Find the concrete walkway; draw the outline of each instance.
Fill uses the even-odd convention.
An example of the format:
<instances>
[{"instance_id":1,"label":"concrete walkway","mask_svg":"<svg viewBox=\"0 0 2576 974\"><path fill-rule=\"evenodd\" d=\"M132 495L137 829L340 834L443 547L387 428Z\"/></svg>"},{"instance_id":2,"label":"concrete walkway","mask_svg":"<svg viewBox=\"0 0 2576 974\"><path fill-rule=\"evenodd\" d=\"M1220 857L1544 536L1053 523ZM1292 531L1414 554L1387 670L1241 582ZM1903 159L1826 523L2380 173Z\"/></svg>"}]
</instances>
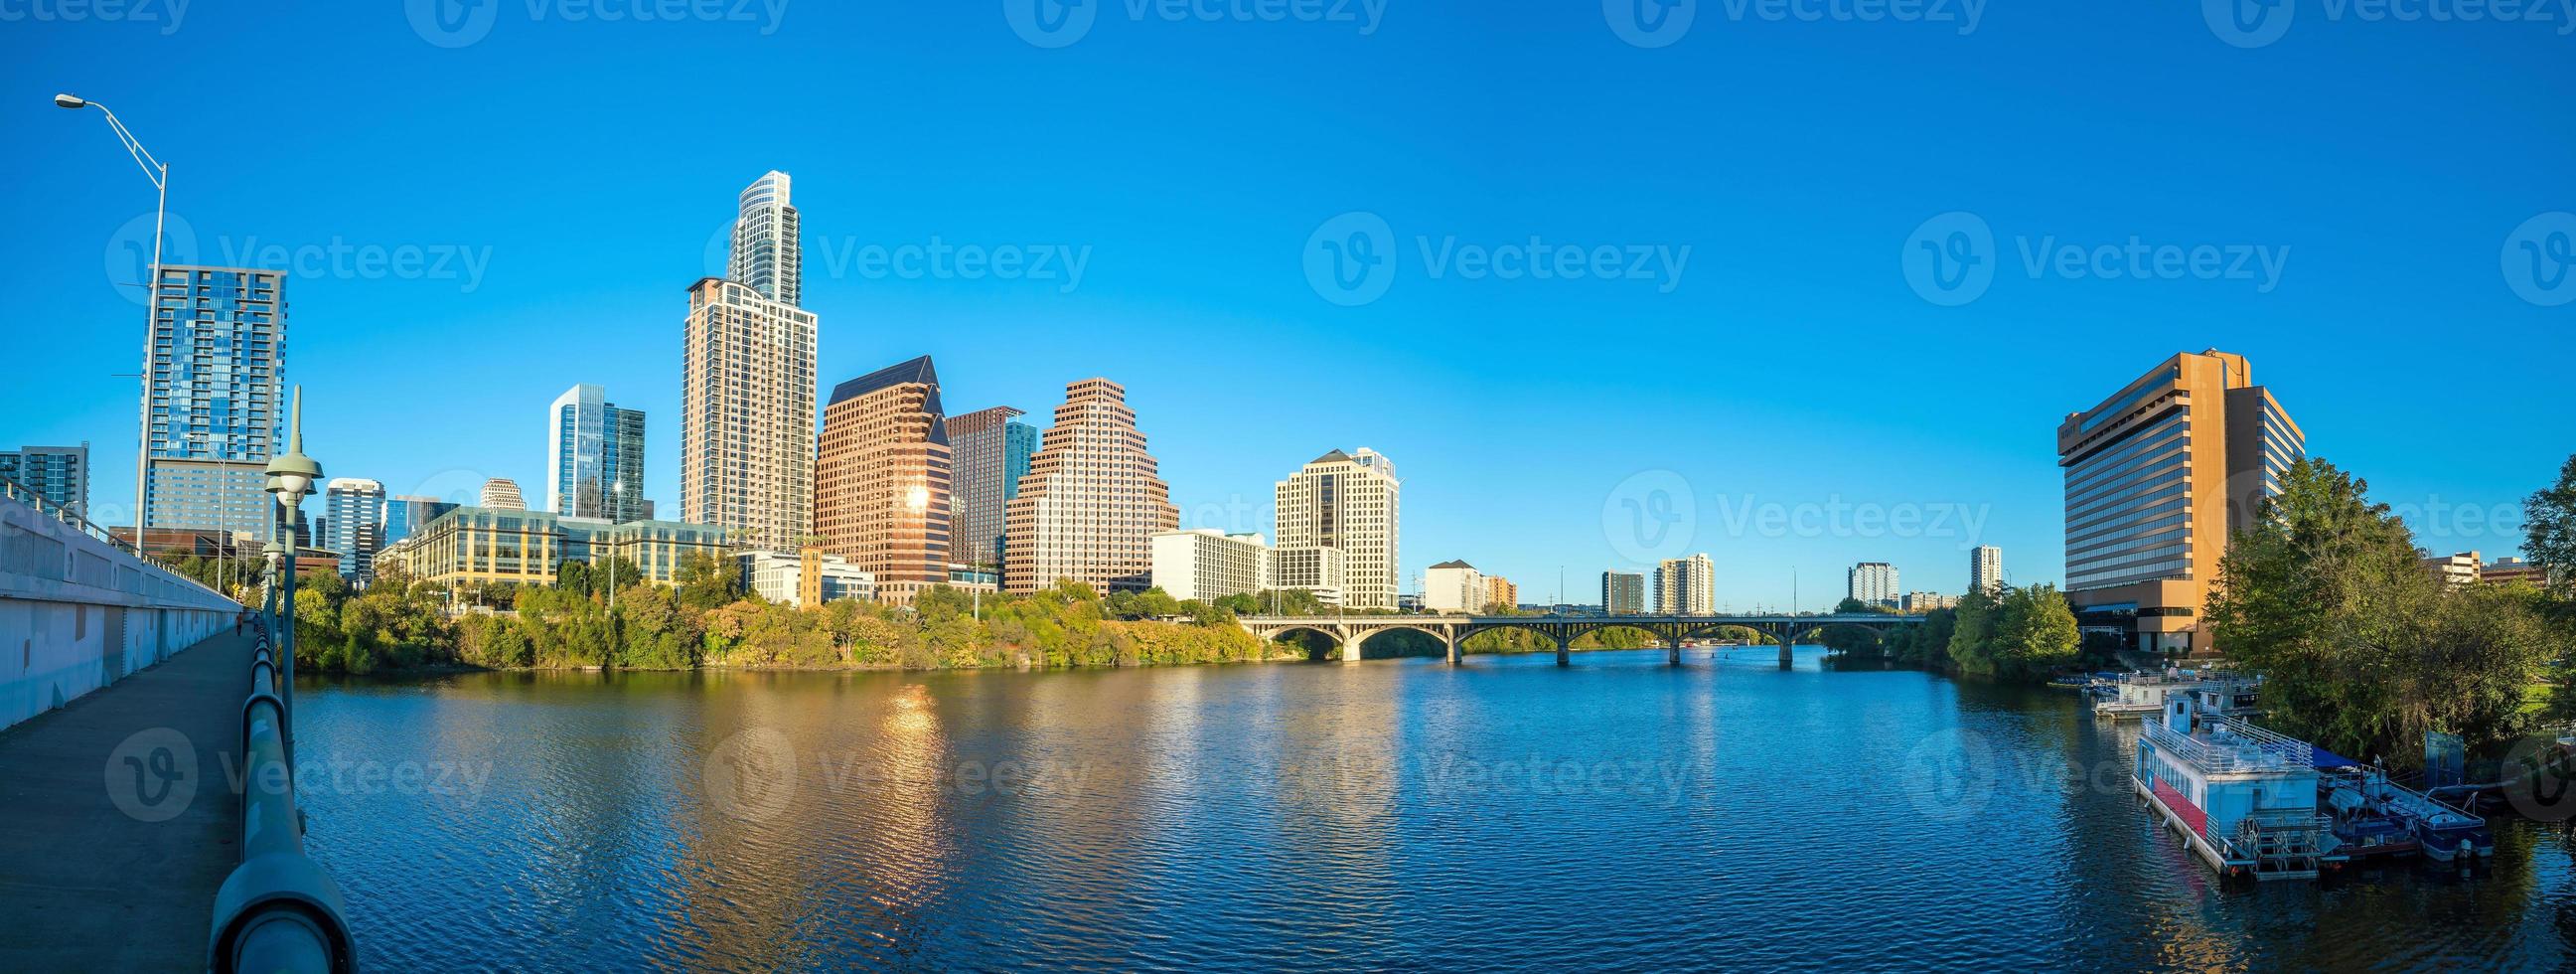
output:
<instances>
[{"instance_id":1,"label":"concrete walkway","mask_svg":"<svg viewBox=\"0 0 2576 974\"><path fill-rule=\"evenodd\" d=\"M213 900L219 885L238 862L241 816L233 781L240 769L240 715L248 686L252 641L225 631L154 666L0 733L0 916L0 970L203 970Z\"/></svg>"}]
</instances>

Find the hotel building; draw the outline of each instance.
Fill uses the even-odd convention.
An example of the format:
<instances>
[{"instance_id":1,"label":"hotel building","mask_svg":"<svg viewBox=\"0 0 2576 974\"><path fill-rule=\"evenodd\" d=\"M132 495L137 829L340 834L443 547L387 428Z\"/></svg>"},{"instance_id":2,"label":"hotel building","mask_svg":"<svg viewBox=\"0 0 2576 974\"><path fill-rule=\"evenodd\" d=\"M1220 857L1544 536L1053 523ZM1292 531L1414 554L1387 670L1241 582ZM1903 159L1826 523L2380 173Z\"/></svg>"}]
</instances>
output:
<instances>
[{"instance_id":1,"label":"hotel building","mask_svg":"<svg viewBox=\"0 0 2576 974\"><path fill-rule=\"evenodd\" d=\"M937 376L930 357L922 356L837 385L824 412L816 476L814 527L821 549L872 575L878 601L907 605L920 590L947 581L950 562L951 455Z\"/></svg>"},{"instance_id":2,"label":"hotel building","mask_svg":"<svg viewBox=\"0 0 2576 974\"><path fill-rule=\"evenodd\" d=\"M597 565L620 556L653 584L672 585L682 558L693 553L722 558L731 555L726 528L658 521L638 521L619 524L597 519L562 517L545 512L461 506L415 528L409 537L378 552L377 562L397 565L412 578L450 586L487 582L552 585L560 564L575 560Z\"/></svg>"},{"instance_id":3,"label":"hotel building","mask_svg":"<svg viewBox=\"0 0 2576 974\"><path fill-rule=\"evenodd\" d=\"M2068 415L2057 430L2058 455L2066 483L2066 592L2087 635L2115 637L2131 648L2158 653L2203 653L2216 650L2200 623L2204 602L2226 548L2229 531L2250 525L2260 503L2277 490L2277 475L2304 455L2304 434L2266 388L2253 383L2244 357L2214 350L2170 357L2088 410Z\"/></svg>"},{"instance_id":4,"label":"hotel building","mask_svg":"<svg viewBox=\"0 0 2576 974\"><path fill-rule=\"evenodd\" d=\"M1713 559L1704 552L1683 558L1662 560L1655 574L1655 605L1658 613L1673 615L1708 615L1714 613Z\"/></svg>"},{"instance_id":5,"label":"hotel building","mask_svg":"<svg viewBox=\"0 0 2576 974\"><path fill-rule=\"evenodd\" d=\"M689 289L689 311L685 322L681 431L681 508L683 521L737 528L741 541L762 550L792 552L811 531L814 485L817 318L799 307L801 264L797 213L790 203L788 177L772 171L743 192L733 234L728 278L703 278Z\"/></svg>"},{"instance_id":6,"label":"hotel building","mask_svg":"<svg viewBox=\"0 0 2576 974\"><path fill-rule=\"evenodd\" d=\"M1152 584L1177 600L1206 600L1261 591L1267 573L1270 550L1258 533L1230 534L1211 528L1156 532L1152 537Z\"/></svg>"},{"instance_id":7,"label":"hotel building","mask_svg":"<svg viewBox=\"0 0 2576 974\"><path fill-rule=\"evenodd\" d=\"M206 529L265 538L282 515L265 489L265 466L281 448L285 399L283 365L287 319L283 272L241 268L164 265L157 274L142 484L141 523L154 528Z\"/></svg>"},{"instance_id":8,"label":"hotel building","mask_svg":"<svg viewBox=\"0 0 2576 974\"><path fill-rule=\"evenodd\" d=\"M1279 548L1326 547L1342 550L1347 557L1348 577L1345 606L1361 609L1397 608L1398 568L1399 483L1391 460L1365 447L1348 454L1336 449L1317 458L1275 485L1277 541Z\"/></svg>"},{"instance_id":9,"label":"hotel building","mask_svg":"<svg viewBox=\"0 0 2576 974\"><path fill-rule=\"evenodd\" d=\"M1020 479L1026 475L1039 438L1036 427L1015 420L1024 413L1016 408L1001 406L949 417L947 426L952 454L952 560L995 573L1003 563L1006 512L1008 501L1017 495Z\"/></svg>"},{"instance_id":10,"label":"hotel building","mask_svg":"<svg viewBox=\"0 0 2576 974\"><path fill-rule=\"evenodd\" d=\"M1120 385L1102 377L1070 383L1066 401L1058 408L1016 496L1007 503L1004 581L1008 592L1032 592L1065 578L1088 583L1098 590L1140 590L1149 586L1152 567L1151 535L1178 528L1178 514Z\"/></svg>"},{"instance_id":11,"label":"hotel building","mask_svg":"<svg viewBox=\"0 0 2576 974\"><path fill-rule=\"evenodd\" d=\"M547 497L552 511L560 515L606 519L617 523L651 517L643 492L645 416L641 410L624 409L606 401L603 387L577 383L551 404L547 419Z\"/></svg>"}]
</instances>

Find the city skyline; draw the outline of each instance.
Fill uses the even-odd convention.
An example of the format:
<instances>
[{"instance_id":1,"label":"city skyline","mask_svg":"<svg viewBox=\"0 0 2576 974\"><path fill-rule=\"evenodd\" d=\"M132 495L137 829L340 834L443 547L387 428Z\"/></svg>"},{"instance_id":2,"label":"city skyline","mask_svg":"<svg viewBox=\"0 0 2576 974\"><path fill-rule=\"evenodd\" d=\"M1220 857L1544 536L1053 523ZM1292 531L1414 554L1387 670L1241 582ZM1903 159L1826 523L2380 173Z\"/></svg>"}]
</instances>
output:
<instances>
[{"instance_id":1,"label":"city skyline","mask_svg":"<svg viewBox=\"0 0 2576 974\"><path fill-rule=\"evenodd\" d=\"M2186 42L2199 25L2116 11L2203 75L2171 93L2218 114L2179 165L2162 122L2084 143L2085 179L2056 176L2042 159L1935 160L1923 178L1847 200L1714 201L1669 179L1560 191L1481 164L1438 186L1383 164L1462 137L1444 122L1416 137L1283 98L1280 137L1350 148L1351 162L1204 174L1177 163L1242 138L1092 113L1103 131L1045 130L1076 171L1014 186L996 180L1017 146L937 135L975 92L937 92L852 127L811 123L847 109L794 90L749 108L754 135L711 146L674 144L647 122L709 109L721 95L634 74L635 95L583 123L601 154L645 160L613 172L565 165L534 118L505 118L487 155L387 160L387 137L351 132L283 170L270 152L210 149L223 129L169 80L218 65L258 85L274 70L214 54L240 25L192 20L182 42L45 26L22 70L112 105L172 167L171 210L197 264L285 262L296 308L292 377L310 392L308 435L346 472L405 495L455 497L494 476L543 485L542 458L477 442L476 429L524 429L526 408L577 382L603 384L646 413L678 416L673 292L727 267L729 196L765 171L792 172L808 253L800 300L822 320L820 376L845 376L923 353L940 358L953 402L1039 404L1080 375L1118 375L1153 432L1183 525L1276 534L1265 483L1334 444L1367 443L1406 461L1403 585L1450 556L1521 581L1524 601L1576 601L1601 569L1642 570L1683 550L1712 554L1720 603L1787 602L1820 608L1841 569L1870 558L1901 565L1912 590L1965 591L1970 545L2009 548L2013 582L2063 581L2062 488L2039 430L2166 355L2216 346L2256 360L2313 433L2309 451L2371 480L2375 496L2412 506L2427 548L2510 553L2520 531L2495 519L2548 477L2569 427L2547 393L2570 341L2563 310L2526 303L2497 276L2497 251L2519 223L2565 204L2530 186L2445 183L2436 205L2391 212L2364 190L2455 158L2559 158L2569 137L2498 88L2468 115L2383 79L2328 98L2302 82L2304 56L2259 64ZM52 147L10 192L13 208L77 245L3 244L20 267L65 284L35 294L33 354L66 364L59 389L0 392L14 443L93 443L92 509L130 508L134 296L99 261L125 252L152 198L115 145L34 93L0 107L0 117ZM1322 300L1293 257L1328 219L1374 212L1404 234L1402 251L1512 241L1699 246L1677 288L1426 277L1418 261L1375 302L1348 308ZM2276 242L2292 250L2279 288L2256 297L2229 282L2028 278L2021 247L2147 240ZM1620 407L1658 422L1625 430L1587 420L1580 395L1604 377L1631 376L1644 346L1673 361L1819 357L1852 346L1904 353L1845 357L1802 397L1713 368L1678 382L1639 382ZM1934 215L1980 213L2008 272L1966 307L1937 307L1908 287L1897 252ZM869 271L866 248L933 244L1056 246L1087 255L1075 281ZM1547 171L1597 171L1585 138L1625 152L1705 110L1534 94L1516 110L1598 109L1567 147L1526 146ZM430 49L398 24L326 10L286 31L348 31L349 56L400 68L496 57L575 24L523 24L461 54ZM1690 487L1694 537L1668 550L1608 531L1631 477L1661 477ZM1138 84L1105 65L1032 50L1004 30L906 11L962 39L950 56L1002 73L1038 64L1083 80ZM569 84L570 65L461 77L454 92L386 95L403 115L490 124L480 109L516 86ZM2469 391L2489 421L2463 427L2344 380L2397 359ZM2229 137L2301 113L2341 120L2275 167L2228 167ZM1920 120L1889 112L1856 120L1879 143L1934 145L1960 124L1987 138L2025 136L1992 119ZM1859 137L1824 134L1774 163L1726 156L1756 186L1802 165L1845 176ZM2502 32L2479 43L2417 37L2428 70L2542 56L2548 49ZM558 365L426 354L431 349L620 335ZM800 11L798 28L749 51L819 71L837 11ZM1247 51L1167 30L1087 40L1176 57L1174 71ZM1708 84L1761 68L1730 64L1683 76L1607 38L1572 64L1640 65L1655 83ZM1239 360L1371 394L1248 398ZM1886 72L1958 72L1976 50L1889 43ZM334 243L424 257L412 276L333 262ZM1938 510L1978 531L1894 538L1884 515ZM2314 57L2373 57L2366 31L2302 34ZM1472 62L1396 21L1383 45L1461 66ZM1870 73L1755 110L1792 113L1884 80ZM646 479L666 518L678 509L678 466L665 447ZM2444 148L2387 158L2373 133L2402 122ZM133 78L96 67L122 44L158 54ZM843 33L887 65L924 64L927 54ZM1820 49L1885 37L1822 29L1780 40ZM281 131L315 130L329 100L286 108ZM550 215L577 210L591 239L568 249ZM2429 337L2440 330L2521 343L2527 355ZM2390 121L2363 126L2334 106L2359 97ZM1515 462L1533 441L1562 448L1542 470ZM1098 163L1160 154L1176 162L1130 171ZM1382 81L1389 68L1351 54L1342 65ZM1813 218L1799 231L1767 230L1799 206ZM1633 337L1581 342L1600 319ZM2274 94L2248 106L2224 96L2249 84ZM2141 187L2106 203L2101 184ZM1457 342L1472 326L1504 341ZM1224 188L1274 186L1255 200Z\"/></svg>"}]
</instances>

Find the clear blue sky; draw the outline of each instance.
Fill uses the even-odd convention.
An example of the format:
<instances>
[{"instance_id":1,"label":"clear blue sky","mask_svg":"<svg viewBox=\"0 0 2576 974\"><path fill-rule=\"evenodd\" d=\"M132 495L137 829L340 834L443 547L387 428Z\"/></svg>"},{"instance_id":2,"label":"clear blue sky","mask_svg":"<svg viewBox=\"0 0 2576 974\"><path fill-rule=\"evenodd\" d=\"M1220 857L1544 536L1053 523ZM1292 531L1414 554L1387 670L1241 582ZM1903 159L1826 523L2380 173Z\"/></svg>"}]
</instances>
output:
<instances>
[{"instance_id":1,"label":"clear blue sky","mask_svg":"<svg viewBox=\"0 0 2576 974\"><path fill-rule=\"evenodd\" d=\"M7 141L12 381L0 384L0 443L92 442L102 514L130 495L139 314L109 270L119 233L152 197L97 115L51 108L56 90L106 102L166 161L201 262L280 251L293 261L289 377L305 386L310 449L333 475L375 477L397 492L454 491L495 475L543 485L542 408L575 381L651 413L650 494L674 510L683 300L742 186L771 167L792 172L809 242L805 304L820 313L825 384L928 352L956 410L1008 403L1044 417L1072 378L1123 380L1188 522L1269 531L1271 483L1326 449L1373 446L1404 474L1403 571L1461 557L1551 597L1561 565L1584 601L1601 569L1646 552L1621 503L1658 483L1687 486L1692 549L1716 557L1721 602L1781 603L1795 567L1807 605L1835 598L1852 561L1895 561L1907 588L1963 589L1968 544L1997 543L2016 582L2061 577L2061 492L2052 429L2167 354L2213 346L2243 353L2308 431L2312 451L2365 475L2383 500L2446 509L2431 547L2511 551L2520 529L2446 511L2517 503L2576 449L2569 377L2576 307L2524 301L2502 273L2510 233L2539 214L2576 209L2576 131L2560 93L2576 44L2553 24L2359 22L2303 2L2287 34L2253 49L2221 42L2193 4L1981 4L1977 24L1771 19L1705 1L1673 44L1631 46L1595 3L1383 5L1378 23L1198 21L1104 0L1079 41L1052 50L1025 42L997 3L748 5L748 22L600 21L636 5L486 0L457 36L416 29L399 4L195 2L143 22L1 22ZM2026 268L2025 247L2146 243L2288 248L2277 277L2141 280ZM1691 249L1680 274L1639 281L1474 277L1421 251L1528 244ZM853 249L929 244L1064 246L1088 254L1080 281L868 273ZM1928 218L1968 210L1993 236L1991 286L1955 308L1919 297L1899 257ZM1394 276L1373 302L1334 304L1304 269L1318 226L1360 210L1391 227ZM1979 512L1978 531L1822 521L1832 504ZM405 272L359 268L368 247L428 262ZM1766 531L1765 508L1810 518Z\"/></svg>"}]
</instances>

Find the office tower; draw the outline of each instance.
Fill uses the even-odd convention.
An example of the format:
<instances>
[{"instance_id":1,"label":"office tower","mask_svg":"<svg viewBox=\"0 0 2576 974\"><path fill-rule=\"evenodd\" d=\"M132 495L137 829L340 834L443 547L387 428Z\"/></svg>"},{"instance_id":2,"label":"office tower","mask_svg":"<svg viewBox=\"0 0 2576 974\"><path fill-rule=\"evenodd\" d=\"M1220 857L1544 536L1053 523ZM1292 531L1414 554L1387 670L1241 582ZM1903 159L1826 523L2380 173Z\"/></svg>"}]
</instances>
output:
<instances>
[{"instance_id":1,"label":"office tower","mask_svg":"<svg viewBox=\"0 0 2576 974\"><path fill-rule=\"evenodd\" d=\"M1646 605L1645 575L1639 573L1624 573L1606 570L1602 575L1602 604L1605 615L1627 615L1644 613Z\"/></svg>"},{"instance_id":2,"label":"office tower","mask_svg":"<svg viewBox=\"0 0 2576 974\"><path fill-rule=\"evenodd\" d=\"M950 417L947 422L952 454L954 489L952 495L952 560L991 571L1003 564L1002 548L1007 502L1017 495L1019 480L1028 472L1030 458L1037 448L1038 432L1034 426L1014 420L1024 413L1012 407L1000 406Z\"/></svg>"},{"instance_id":3,"label":"office tower","mask_svg":"<svg viewBox=\"0 0 2576 974\"><path fill-rule=\"evenodd\" d=\"M1325 605L1342 606L1349 583L1349 556L1339 548L1309 545L1292 548L1274 548L1270 555L1270 568L1263 587L1275 590L1305 590Z\"/></svg>"},{"instance_id":4,"label":"office tower","mask_svg":"<svg viewBox=\"0 0 2576 974\"><path fill-rule=\"evenodd\" d=\"M240 268L164 265L157 274L144 461L140 470L145 526L219 531L266 539L283 514L265 490L265 466L280 449L284 430L284 354L288 316L281 272Z\"/></svg>"},{"instance_id":5,"label":"office tower","mask_svg":"<svg viewBox=\"0 0 2576 974\"><path fill-rule=\"evenodd\" d=\"M323 514L317 525L321 547L339 554L339 572L345 578L356 581L372 579L374 555L383 545L386 498L383 486L378 481L356 478L333 478L327 482L323 500Z\"/></svg>"},{"instance_id":6,"label":"office tower","mask_svg":"<svg viewBox=\"0 0 2576 974\"><path fill-rule=\"evenodd\" d=\"M1847 597L1873 607L1895 608L1899 606L1901 594L1897 570L1892 564L1884 562L1862 562L1849 569L1847 576Z\"/></svg>"},{"instance_id":7,"label":"office tower","mask_svg":"<svg viewBox=\"0 0 2576 974\"><path fill-rule=\"evenodd\" d=\"M624 522L648 518L643 490L644 458L644 413L607 402L602 386L577 383L551 403L547 419L547 498L552 512L562 515Z\"/></svg>"},{"instance_id":8,"label":"office tower","mask_svg":"<svg viewBox=\"0 0 2576 974\"><path fill-rule=\"evenodd\" d=\"M1156 532L1152 537L1152 584L1177 600L1208 600L1260 591L1268 571L1269 548L1258 533L1228 534L1212 528Z\"/></svg>"},{"instance_id":9,"label":"office tower","mask_svg":"<svg viewBox=\"0 0 2576 974\"><path fill-rule=\"evenodd\" d=\"M790 203L791 180L788 174L773 170L763 175L739 194L738 213L733 230L727 278L748 286L764 298L788 306L801 306L801 239L798 212Z\"/></svg>"},{"instance_id":10,"label":"office tower","mask_svg":"<svg viewBox=\"0 0 2576 974\"><path fill-rule=\"evenodd\" d=\"M414 525L408 537L377 552L378 570L394 565L410 579L451 586L490 582L552 585L563 562L578 561L597 567L613 564L637 572L641 580L664 586L676 585L680 563L691 556L725 557L733 553L726 528L658 521L613 523L598 519L562 517L549 512L471 506L450 508L430 520ZM620 588L635 582L621 573L613 582Z\"/></svg>"},{"instance_id":11,"label":"office tower","mask_svg":"<svg viewBox=\"0 0 2576 974\"><path fill-rule=\"evenodd\" d=\"M84 518L88 515L89 446L84 443L77 447L27 446L15 451L0 451L0 477L32 491L48 504Z\"/></svg>"},{"instance_id":12,"label":"office tower","mask_svg":"<svg viewBox=\"0 0 2576 974\"><path fill-rule=\"evenodd\" d=\"M892 604L908 604L921 589L947 582L950 551L951 456L937 376L930 357L922 356L837 385L824 412L815 479L814 529L823 550L872 575L877 599Z\"/></svg>"},{"instance_id":13,"label":"office tower","mask_svg":"<svg viewBox=\"0 0 2576 974\"><path fill-rule=\"evenodd\" d=\"M459 508L459 504L428 497L398 495L388 499L385 504L382 546L389 546L410 536L415 529L432 521L447 512Z\"/></svg>"},{"instance_id":14,"label":"office tower","mask_svg":"<svg viewBox=\"0 0 2576 974\"><path fill-rule=\"evenodd\" d=\"M1970 591L1993 593L2002 588L2003 582L2000 548L1992 545L1984 545L1974 548L1971 554Z\"/></svg>"},{"instance_id":15,"label":"office tower","mask_svg":"<svg viewBox=\"0 0 2576 974\"><path fill-rule=\"evenodd\" d=\"M799 274L793 209L786 206L784 174L777 175L775 194L760 194L765 178L744 193L744 210L735 231L734 272L759 277L761 284L707 277L690 288L690 310L684 326L684 383L682 404L681 503L683 521L736 528L736 540L762 550L793 552L812 528L818 320L794 304Z\"/></svg>"},{"instance_id":16,"label":"office tower","mask_svg":"<svg viewBox=\"0 0 2576 974\"><path fill-rule=\"evenodd\" d=\"M1427 569L1423 581L1422 606L1425 612L1459 614L1482 614L1488 597L1484 575L1470 564L1461 560L1452 560L1436 564Z\"/></svg>"},{"instance_id":17,"label":"office tower","mask_svg":"<svg viewBox=\"0 0 2576 974\"><path fill-rule=\"evenodd\" d=\"M1399 583L1398 567L1399 484L1391 460L1365 447L1348 454L1336 449L1304 465L1298 472L1275 484L1277 543L1279 548L1330 547L1346 553L1348 574L1347 607L1395 609Z\"/></svg>"},{"instance_id":18,"label":"office tower","mask_svg":"<svg viewBox=\"0 0 2576 974\"><path fill-rule=\"evenodd\" d=\"M1101 377L1072 382L1014 498L1007 504L1005 586L1013 592L1031 592L1064 578L1089 583L1099 590L1139 590L1150 585L1152 533L1178 528L1178 515L1131 408L1125 403L1123 386Z\"/></svg>"},{"instance_id":19,"label":"office tower","mask_svg":"<svg viewBox=\"0 0 2576 974\"><path fill-rule=\"evenodd\" d=\"M1662 560L1655 573L1655 607L1658 614L1707 615L1714 612L1713 561L1705 552L1683 558Z\"/></svg>"},{"instance_id":20,"label":"office tower","mask_svg":"<svg viewBox=\"0 0 2576 974\"><path fill-rule=\"evenodd\" d=\"M2232 530L2250 526L2259 504L2277 490L2276 476L2304 455L2304 435L2266 388L2253 383L2244 357L2213 350L2173 355L2088 410L2068 414L2056 431L2060 467L2064 468L2067 591L2082 630L2146 652L2188 653L2215 649L2200 625L2204 601Z\"/></svg>"},{"instance_id":21,"label":"office tower","mask_svg":"<svg viewBox=\"0 0 2576 974\"><path fill-rule=\"evenodd\" d=\"M515 481L505 478L490 478L484 483L479 492L478 505L485 508L504 510L525 510L524 496Z\"/></svg>"}]
</instances>

